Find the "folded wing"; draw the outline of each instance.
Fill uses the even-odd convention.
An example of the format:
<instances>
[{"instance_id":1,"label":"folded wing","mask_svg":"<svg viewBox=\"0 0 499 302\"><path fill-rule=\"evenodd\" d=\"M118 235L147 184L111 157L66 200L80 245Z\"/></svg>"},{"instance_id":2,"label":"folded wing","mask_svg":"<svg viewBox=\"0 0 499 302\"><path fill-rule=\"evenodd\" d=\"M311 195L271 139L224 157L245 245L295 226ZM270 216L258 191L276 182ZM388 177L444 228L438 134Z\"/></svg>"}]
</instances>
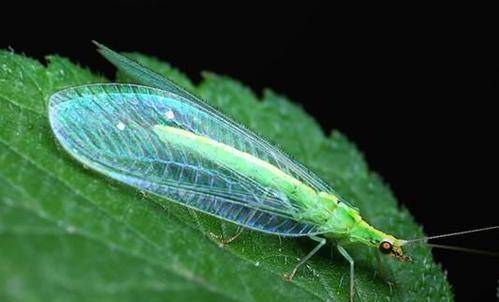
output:
<instances>
[{"instance_id":1,"label":"folded wing","mask_svg":"<svg viewBox=\"0 0 499 302\"><path fill-rule=\"evenodd\" d=\"M290 236L300 236L320 233L320 228L311 222L296 221L301 209L300 205L271 186L265 186L212 159L160 139L153 130L153 126L162 125L180 128L225 144L269 162L303 181L314 176L303 170L278 150L246 130L227 120L210 108L173 93L143 86L123 84L96 84L67 89L53 95L49 102L49 117L53 131L64 148L77 159L89 167L117 180L229 221L260 231Z\"/></svg>"}]
</instances>

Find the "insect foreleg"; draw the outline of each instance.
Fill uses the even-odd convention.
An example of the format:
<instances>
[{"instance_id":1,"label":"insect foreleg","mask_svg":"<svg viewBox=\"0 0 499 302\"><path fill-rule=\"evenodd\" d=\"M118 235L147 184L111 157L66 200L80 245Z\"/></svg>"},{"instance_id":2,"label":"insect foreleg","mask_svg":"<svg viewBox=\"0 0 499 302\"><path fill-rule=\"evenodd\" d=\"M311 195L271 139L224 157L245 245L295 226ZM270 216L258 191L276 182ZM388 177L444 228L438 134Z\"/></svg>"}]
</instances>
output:
<instances>
[{"instance_id":1,"label":"insect foreleg","mask_svg":"<svg viewBox=\"0 0 499 302\"><path fill-rule=\"evenodd\" d=\"M293 278L296 273L298 268L302 265L315 254L320 250L320 248L326 244L326 239L321 237L313 236L309 236L309 238L315 241L319 242L319 244L300 261L294 268L291 273L287 274L284 274L284 278L289 281Z\"/></svg>"},{"instance_id":2,"label":"insect foreleg","mask_svg":"<svg viewBox=\"0 0 499 302\"><path fill-rule=\"evenodd\" d=\"M350 266L350 301L353 302L354 290L354 261L348 253L341 245L337 245L337 248L341 255L349 262Z\"/></svg>"}]
</instances>

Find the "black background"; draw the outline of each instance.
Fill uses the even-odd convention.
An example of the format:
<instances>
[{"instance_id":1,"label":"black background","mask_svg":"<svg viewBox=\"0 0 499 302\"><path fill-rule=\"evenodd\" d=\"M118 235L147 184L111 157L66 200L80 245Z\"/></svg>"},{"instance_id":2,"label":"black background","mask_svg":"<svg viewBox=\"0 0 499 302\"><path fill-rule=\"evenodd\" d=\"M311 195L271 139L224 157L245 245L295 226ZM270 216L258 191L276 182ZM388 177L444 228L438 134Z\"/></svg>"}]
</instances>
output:
<instances>
[{"instance_id":1,"label":"black background","mask_svg":"<svg viewBox=\"0 0 499 302\"><path fill-rule=\"evenodd\" d=\"M138 51L170 62L196 80L203 69L234 77L253 88L258 94L266 86L288 96L316 118L326 132L336 128L346 134L364 152L371 167L388 182L401 203L409 209L428 234L438 234L498 224L497 205L497 98L498 76L497 51L493 46L497 36L497 25L485 15L468 8L422 8L338 7L315 4L250 6L230 4L218 7L193 4L182 7L173 4L135 3L104 5L81 1L65 6L46 6L42 8L4 8L0 39L2 49L9 46L18 51L39 59L48 54L60 54L109 76L113 75L113 67L98 56L89 40L94 39L121 51ZM454 287L457 301L495 301L499 275L499 259L434 249L435 259L441 263ZM493 232L439 241L444 243L489 250L499 250L498 232Z\"/></svg>"}]
</instances>

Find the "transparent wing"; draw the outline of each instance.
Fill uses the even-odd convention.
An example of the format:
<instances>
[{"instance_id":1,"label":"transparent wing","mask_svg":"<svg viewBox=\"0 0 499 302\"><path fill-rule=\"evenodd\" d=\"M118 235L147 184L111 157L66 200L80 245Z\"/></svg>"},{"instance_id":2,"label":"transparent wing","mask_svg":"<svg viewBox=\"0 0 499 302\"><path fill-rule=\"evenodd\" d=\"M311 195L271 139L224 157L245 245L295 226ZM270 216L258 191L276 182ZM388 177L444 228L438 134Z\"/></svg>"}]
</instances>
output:
<instances>
[{"instance_id":1,"label":"transparent wing","mask_svg":"<svg viewBox=\"0 0 499 302\"><path fill-rule=\"evenodd\" d=\"M101 44L94 42L98 47L98 51L107 59L119 69L134 79L139 83L145 85L158 88L180 96L185 99L184 101L189 105L212 114L218 125L217 127L228 133L232 133L227 138L230 144L233 135L238 137L237 142L247 152L270 163L290 175L305 183L318 192L325 192L334 193L333 189L319 177L302 165L285 155L277 148L267 142L251 131L242 127L205 103L200 99L174 83L168 79L141 65L135 61L112 50Z\"/></svg>"},{"instance_id":2,"label":"transparent wing","mask_svg":"<svg viewBox=\"0 0 499 302\"><path fill-rule=\"evenodd\" d=\"M299 204L271 186L265 186L214 160L177 145L160 140L151 128L157 125L165 125L187 130L225 144L274 164L285 171L295 171L288 163L295 163L269 145L258 142L243 129L225 121L204 106L167 91L142 86L122 84L98 84L81 86L56 93L49 99L49 116L52 129L63 147L74 157L89 167L113 178L138 188L246 227L265 232L290 236L300 236L320 233L320 227L310 222L296 221L301 209Z\"/></svg>"}]
</instances>

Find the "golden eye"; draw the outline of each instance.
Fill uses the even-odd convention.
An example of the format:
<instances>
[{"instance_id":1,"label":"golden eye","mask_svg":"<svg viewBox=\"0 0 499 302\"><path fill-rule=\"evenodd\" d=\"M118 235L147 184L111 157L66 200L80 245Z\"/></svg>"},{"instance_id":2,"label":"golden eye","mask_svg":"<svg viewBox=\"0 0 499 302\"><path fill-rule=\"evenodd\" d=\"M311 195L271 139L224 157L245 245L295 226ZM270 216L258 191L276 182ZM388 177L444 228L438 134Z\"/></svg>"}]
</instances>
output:
<instances>
[{"instance_id":1,"label":"golden eye","mask_svg":"<svg viewBox=\"0 0 499 302\"><path fill-rule=\"evenodd\" d=\"M388 254L392 252L393 247L391 243L387 241L384 241L380 243L379 248L380 252L386 254Z\"/></svg>"}]
</instances>

